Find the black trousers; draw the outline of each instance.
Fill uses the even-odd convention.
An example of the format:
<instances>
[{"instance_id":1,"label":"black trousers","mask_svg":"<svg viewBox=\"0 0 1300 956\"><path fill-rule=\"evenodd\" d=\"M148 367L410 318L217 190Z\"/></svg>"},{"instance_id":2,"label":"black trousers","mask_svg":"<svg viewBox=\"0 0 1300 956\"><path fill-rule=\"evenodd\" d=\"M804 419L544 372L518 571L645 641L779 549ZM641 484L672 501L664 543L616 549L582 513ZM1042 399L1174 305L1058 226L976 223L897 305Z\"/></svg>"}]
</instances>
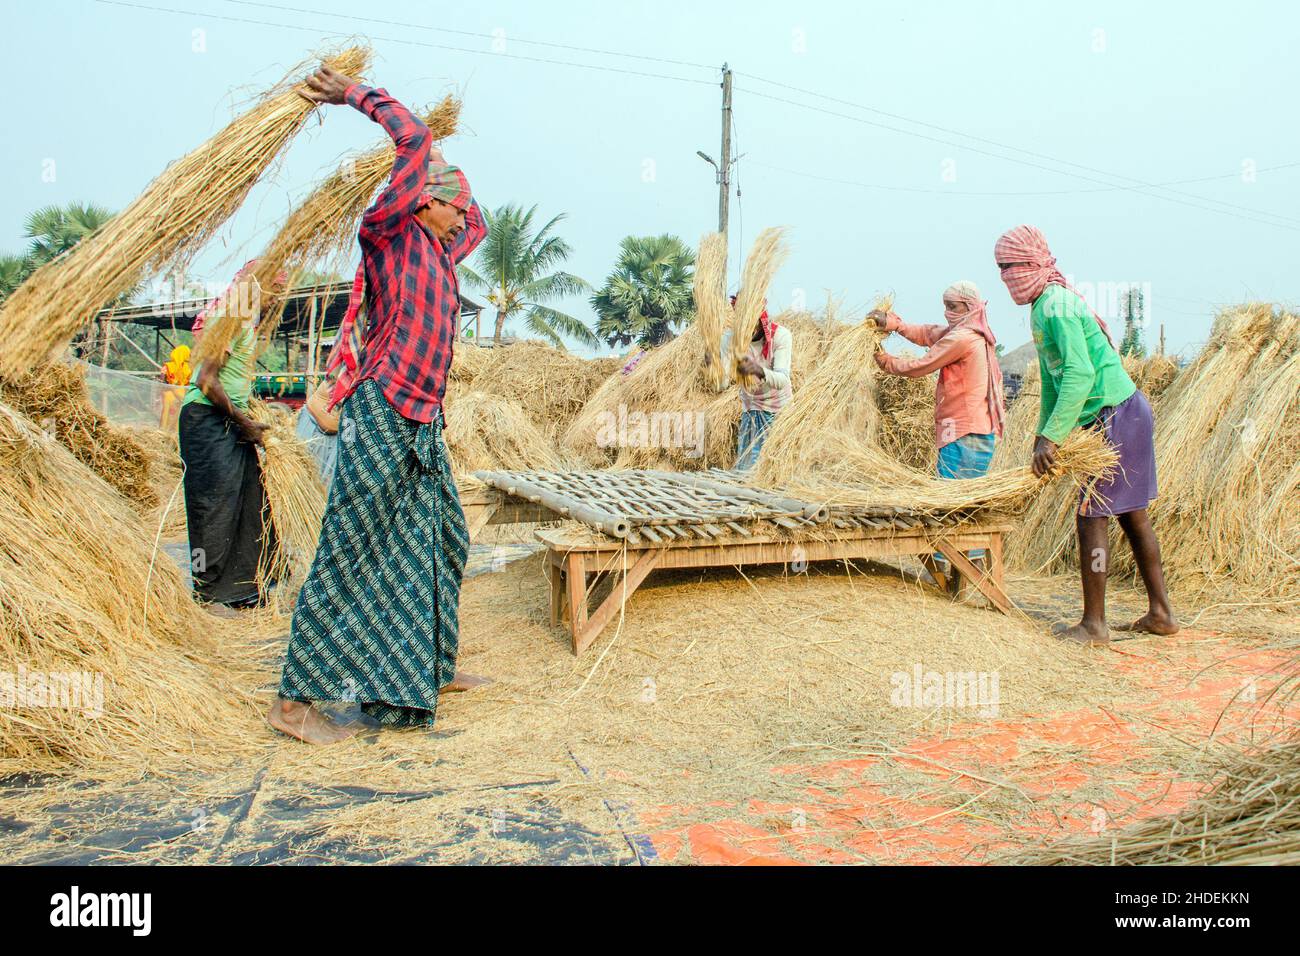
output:
<instances>
[{"instance_id":1,"label":"black trousers","mask_svg":"<svg viewBox=\"0 0 1300 956\"><path fill-rule=\"evenodd\" d=\"M183 407L179 421L180 454L185 466L184 487L192 571L196 596L203 601L236 607L256 604L260 597L256 581L257 569L265 547L274 547L274 535L255 445L241 440L236 426L224 413L207 404L192 403Z\"/></svg>"}]
</instances>

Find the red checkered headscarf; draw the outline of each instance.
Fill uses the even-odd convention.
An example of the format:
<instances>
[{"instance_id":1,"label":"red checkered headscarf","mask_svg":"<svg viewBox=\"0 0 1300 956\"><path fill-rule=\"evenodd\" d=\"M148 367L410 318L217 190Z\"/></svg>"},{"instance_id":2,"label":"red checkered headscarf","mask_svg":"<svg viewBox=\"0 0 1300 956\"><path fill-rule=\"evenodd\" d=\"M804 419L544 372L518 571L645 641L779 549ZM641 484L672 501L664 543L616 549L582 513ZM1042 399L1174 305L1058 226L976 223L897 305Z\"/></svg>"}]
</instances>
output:
<instances>
[{"instance_id":1,"label":"red checkered headscarf","mask_svg":"<svg viewBox=\"0 0 1300 956\"><path fill-rule=\"evenodd\" d=\"M249 260L238 270L227 289L219 296L210 301L195 319L191 329L192 334L196 336L201 332L208 319L216 315L223 314L229 301L239 301L240 284L253 278L260 260L255 258ZM274 279L277 291L281 291L288 285L289 277L287 271L281 269Z\"/></svg>"},{"instance_id":2,"label":"red checkered headscarf","mask_svg":"<svg viewBox=\"0 0 1300 956\"><path fill-rule=\"evenodd\" d=\"M763 338L762 357L770 360L774 337L779 326L770 318L765 307L759 317L762 328ZM730 304L734 307L737 301L737 296L733 294L730 298Z\"/></svg>"},{"instance_id":3,"label":"red checkered headscarf","mask_svg":"<svg viewBox=\"0 0 1300 956\"><path fill-rule=\"evenodd\" d=\"M1031 304L1042 294L1048 285L1059 285L1084 299L1067 281L1056 265L1045 238L1040 230L1030 225L1020 225L1002 234L995 246L995 260L998 265L1014 263L1011 267L1001 270L1001 277L1015 303L1019 305ZM1113 349L1115 343L1104 321L1090 308L1095 319Z\"/></svg>"}]
</instances>

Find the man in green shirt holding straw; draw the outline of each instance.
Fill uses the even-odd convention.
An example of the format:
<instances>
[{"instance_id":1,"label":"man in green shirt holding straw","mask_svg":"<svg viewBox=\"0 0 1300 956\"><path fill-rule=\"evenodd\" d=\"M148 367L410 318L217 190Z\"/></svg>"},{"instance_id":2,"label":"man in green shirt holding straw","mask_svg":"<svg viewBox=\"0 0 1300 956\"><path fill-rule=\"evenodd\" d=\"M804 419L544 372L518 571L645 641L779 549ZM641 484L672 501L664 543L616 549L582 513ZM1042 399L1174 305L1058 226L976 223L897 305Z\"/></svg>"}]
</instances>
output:
<instances>
[{"instance_id":1,"label":"man in green shirt holding straw","mask_svg":"<svg viewBox=\"0 0 1300 956\"><path fill-rule=\"evenodd\" d=\"M1105 594L1109 557L1109 518L1116 517L1131 547L1148 595L1149 611L1136 621L1116 629L1170 635L1180 630L1169 603L1158 543L1146 509L1157 493L1152 408L1126 373L1104 322L1066 282L1040 230L1023 224L1005 233L995 245L995 258L1011 297L1018 305L1032 304L1031 325L1041 371L1041 403L1032 463L1035 475L1047 474L1055 465L1057 448L1076 426L1100 429L1119 456L1119 468L1082 495L1076 519L1084 601L1083 617L1078 624L1058 629L1059 636L1087 643L1110 641L1105 612Z\"/></svg>"}]
</instances>

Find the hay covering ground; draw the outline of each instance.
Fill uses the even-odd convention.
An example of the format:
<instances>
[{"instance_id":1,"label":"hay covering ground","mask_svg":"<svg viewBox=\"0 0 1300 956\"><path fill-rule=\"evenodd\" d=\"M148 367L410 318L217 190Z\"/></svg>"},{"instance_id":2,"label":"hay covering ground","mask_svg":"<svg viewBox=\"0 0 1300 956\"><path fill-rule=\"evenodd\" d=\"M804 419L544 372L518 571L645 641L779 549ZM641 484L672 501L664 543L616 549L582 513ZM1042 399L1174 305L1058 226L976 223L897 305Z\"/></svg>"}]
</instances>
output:
<instances>
[{"instance_id":1,"label":"hay covering ground","mask_svg":"<svg viewBox=\"0 0 1300 956\"><path fill-rule=\"evenodd\" d=\"M1242 754L1214 773L1214 786L1179 813L1145 820L1113 834L1067 838L1041 850L1020 854L1002 862L1032 865L1129 865L1152 866L1187 865L1294 865L1300 862L1300 736L1294 736Z\"/></svg>"}]
</instances>

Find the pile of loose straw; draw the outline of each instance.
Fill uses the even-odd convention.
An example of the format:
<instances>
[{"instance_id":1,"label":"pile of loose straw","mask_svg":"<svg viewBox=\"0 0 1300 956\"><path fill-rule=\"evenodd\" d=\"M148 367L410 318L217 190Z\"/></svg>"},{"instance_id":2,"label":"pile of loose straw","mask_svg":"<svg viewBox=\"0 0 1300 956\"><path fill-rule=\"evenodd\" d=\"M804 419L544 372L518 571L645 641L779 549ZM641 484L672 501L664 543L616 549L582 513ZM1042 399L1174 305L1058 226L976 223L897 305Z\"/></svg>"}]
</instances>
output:
<instances>
[{"instance_id":1,"label":"pile of loose straw","mask_svg":"<svg viewBox=\"0 0 1300 956\"><path fill-rule=\"evenodd\" d=\"M560 470L566 464L557 453L553 440L536 427L521 405L502 396L475 390L463 394L445 406L445 428L443 433L454 474L468 475L477 470L526 470L531 469Z\"/></svg>"},{"instance_id":2,"label":"pile of loose straw","mask_svg":"<svg viewBox=\"0 0 1300 956\"><path fill-rule=\"evenodd\" d=\"M486 357L473 356L481 368L470 372L473 391L494 395L516 404L526 412L535 429L550 438L553 446L559 435L567 428L608 376L608 363L586 360L542 342L521 341L491 349L484 349L471 345L459 344L455 353L486 353Z\"/></svg>"},{"instance_id":3,"label":"pile of loose straw","mask_svg":"<svg viewBox=\"0 0 1300 956\"><path fill-rule=\"evenodd\" d=\"M299 92L304 67L299 67L208 141L164 170L141 195L95 233L78 243L72 250L38 269L0 307L0 338L6 345L0 356L0 375L12 378L56 357L99 308L135 287L146 275L194 255L241 205L249 191L305 123L316 107ZM330 65L348 75L358 76L369 63L369 49L351 48L327 59Z\"/></svg>"},{"instance_id":4,"label":"pile of loose straw","mask_svg":"<svg viewBox=\"0 0 1300 956\"><path fill-rule=\"evenodd\" d=\"M86 386L84 368L51 362L26 374L0 380L0 401L50 432L82 462L121 493L142 513L160 503L150 471L150 457L128 430L113 425L92 406Z\"/></svg>"},{"instance_id":5,"label":"pile of loose straw","mask_svg":"<svg viewBox=\"0 0 1300 956\"><path fill-rule=\"evenodd\" d=\"M1217 785L1178 814L1147 819L1113 834L1068 838L1043 849L1022 854L1005 862L1032 865L1294 865L1300 862L1300 735L1241 756L1222 768Z\"/></svg>"},{"instance_id":6,"label":"pile of loose straw","mask_svg":"<svg viewBox=\"0 0 1300 956\"><path fill-rule=\"evenodd\" d=\"M251 624L218 621L195 606L171 557L154 551L154 532L124 499L52 438L14 410L0 404L0 563L0 670L21 680L29 695L13 706L0 707L0 772L57 772L73 766L123 769L137 776L156 766L192 762L199 741L219 735L228 756L236 755L254 742L257 714L252 695L261 679L249 641ZM61 675L76 675L90 695L75 698L63 690L53 702L36 689L62 683ZM97 711L96 686L102 693L102 714Z\"/></svg>"}]
</instances>

